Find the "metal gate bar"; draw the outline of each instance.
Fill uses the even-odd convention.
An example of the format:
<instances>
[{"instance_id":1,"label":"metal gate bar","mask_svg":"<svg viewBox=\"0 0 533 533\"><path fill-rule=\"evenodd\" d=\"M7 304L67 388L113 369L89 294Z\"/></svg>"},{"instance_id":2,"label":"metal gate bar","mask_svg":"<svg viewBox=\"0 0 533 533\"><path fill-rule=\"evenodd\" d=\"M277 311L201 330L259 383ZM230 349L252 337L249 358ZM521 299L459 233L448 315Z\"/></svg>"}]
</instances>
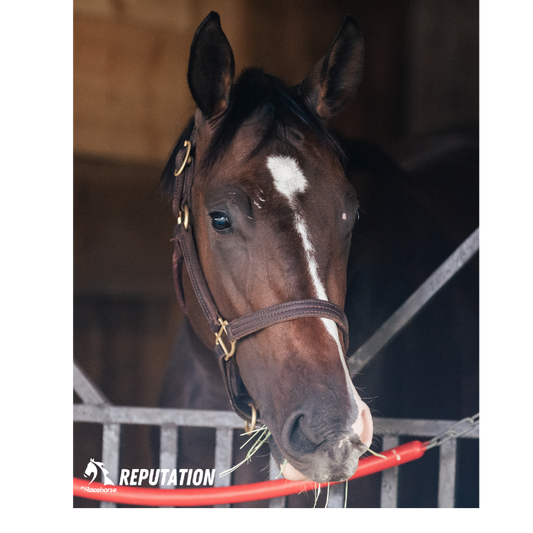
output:
<instances>
[{"instance_id":1,"label":"metal gate bar","mask_svg":"<svg viewBox=\"0 0 533 533\"><path fill-rule=\"evenodd\" d=\"M370 361L402 328L406 326L435 294L468 262L479 249L479 227L459 246L456 250L382 325L371 337L348 358L348 367L352 378L366 366Z\"/></svg>"}]
</instances>

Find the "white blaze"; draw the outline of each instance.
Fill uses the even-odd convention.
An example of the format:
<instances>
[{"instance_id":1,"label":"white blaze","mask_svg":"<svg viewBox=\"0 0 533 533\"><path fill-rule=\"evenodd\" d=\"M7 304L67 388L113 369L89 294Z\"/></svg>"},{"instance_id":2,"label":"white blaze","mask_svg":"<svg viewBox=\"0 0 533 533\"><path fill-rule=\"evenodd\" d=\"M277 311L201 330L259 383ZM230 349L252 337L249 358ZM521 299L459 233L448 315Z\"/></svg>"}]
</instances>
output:
<instances>
[{"instance_id":1,"label":"white blaze","mask_svg":"<svg viewBox=\"0 0 533 533\"><path fill-rule=\"evenodd\" d=\"M290 157L280 156L270 156L267 161L267 165L273 177L275 186L279 192L287 198L294 211L296 205L296 195L304 192L308 184L306 179L296 161Z\"/></svg>"},{"instance_id":2,"label":"white blaze","mask_svg":"<svg viewBox=\"0 0 533 533\"><path fill-rule=\"evenodd\" d=\"M305 221L298 209L297 202L297 195L304 193L308 185L307 181L296 161L292 158L284 156L270 156L267 161L267 165L273 177L275 187L282 195L286 197L293 211L295 227L302 241L303 246L308 264L308 270L311 276L315 292L315 297L324 300L328 300L325 289L318 274L318 267L315 258L315 251L310 239ZM328 331L336 341L342 355L342 350L339 340L337 326L331 319L322 319Z\"/></svg>"},{"instance_id":3,"label":"white blaze","mask_svg":"<svg viewBox=\"0 0 533 533\"><path fill-rule=\"evenodd\" d=\"M293 211L295 227L301 239L306 256L309 272L313 283L316 298L328 301L327 295L318 273L318 268L315 258L315 251L310 239L305 221L298 209L297 200L297 195L305 192L308 182L298 164L293 158L285 156L270 156L267 161L267 165L273 177L274 184L279 193L286 197ZM354 398L358 406L359 415L352 427L355 433L361 437L364 430L363 410L368 408L362 401L350 378L339 337L338 327L333 320L321 318L328 332L334 340L337 346L342 365L344 369L348 388L353 392Z\"/></svg>"}]
</instances>

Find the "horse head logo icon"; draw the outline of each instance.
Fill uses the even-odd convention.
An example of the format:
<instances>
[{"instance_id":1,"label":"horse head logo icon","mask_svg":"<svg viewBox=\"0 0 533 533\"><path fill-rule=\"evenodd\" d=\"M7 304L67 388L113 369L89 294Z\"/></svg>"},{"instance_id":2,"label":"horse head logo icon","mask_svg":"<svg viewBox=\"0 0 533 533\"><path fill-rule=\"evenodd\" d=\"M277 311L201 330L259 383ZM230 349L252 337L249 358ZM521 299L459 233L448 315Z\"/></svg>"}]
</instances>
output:
<instances>
[{"instance_id":1,"label":"horse head logo icon","mask_svg":"<svg viewBox=\"0 0 533 533\"><path fill-rule=\"evenodd\" d=\"M89 486L93 482L98 474L98 469L99 467L104 477L103 485L115 485L108 476L109 472L104 468L104 463L100 462L97 462L93 459L91 459L86 468L84 473L84 477L92 476L91 481L90 479Z\"/></svg>"}]
</instances>

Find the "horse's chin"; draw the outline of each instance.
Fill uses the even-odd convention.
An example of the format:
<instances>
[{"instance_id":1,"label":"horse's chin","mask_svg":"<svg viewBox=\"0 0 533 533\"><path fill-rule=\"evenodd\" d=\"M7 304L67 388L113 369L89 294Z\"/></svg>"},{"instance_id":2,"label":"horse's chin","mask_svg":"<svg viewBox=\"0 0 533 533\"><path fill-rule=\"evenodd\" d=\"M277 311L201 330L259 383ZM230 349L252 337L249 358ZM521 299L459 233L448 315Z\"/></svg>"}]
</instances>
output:
<instances>
[{"instance_id":1,"label":"horse's chin","mask_svg":"<svg viewBox=\"0 0 533 533\"><path fill-rule=\"evenodd\" d=\"M290 463L286 462L284 466L282 466L282 474L284 478L290 481L313 481L309 477L303 474L294 467ZM281 471L281 466L280 469Z\"/></svg>"},{"instance_id":2,"label":"horse's chin","mask_svg":"<svg viewBox=\"0 0 533 533\"><path fill-rule=\"evenodd\" d=\"M270 450L275 461L278 465L280 471L284 478L290 481L314 481L306 475L302 473L284 458L279 448L272 437L269 440Z\"/></svg>"},{"instance_id":3,"label":"horse's chin","mask_svg":"<svg viewBox=\"0 0 533 533\"><path fill-rule=\"evenodd\" d=\"M278 466L283 477L290 481L311 481L319 483L324 483L329 481L334 482L339 482L350 478L356 470L358 465L359 456L365 453L368 449L368 445L361 442L358 447L359 451L357 459L350 466L346 465L347 469L341 469L341 471L329 472L322 469L317 469L316 476L310 477L302 472L292 464L288 460L280 449L272 435L269 440L270 451L275 462Z\"/></svg>"}]
</instances>

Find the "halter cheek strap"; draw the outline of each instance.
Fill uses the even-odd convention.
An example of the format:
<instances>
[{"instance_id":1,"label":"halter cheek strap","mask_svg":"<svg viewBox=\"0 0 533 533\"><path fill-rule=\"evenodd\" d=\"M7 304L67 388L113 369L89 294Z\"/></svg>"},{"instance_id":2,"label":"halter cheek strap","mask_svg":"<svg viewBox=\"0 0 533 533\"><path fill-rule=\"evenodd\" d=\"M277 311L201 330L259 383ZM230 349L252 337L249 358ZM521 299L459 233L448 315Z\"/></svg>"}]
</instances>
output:
<instances>
[{"instance_id":1,"label":"halter cheek strap","mask_svg":"<svg viewBox=\"0 0 533 533\"><path fill-rule=\"evenodd\" d=\"M178 300L184 312L188 316L188 309L184 294L182 276L184 265L187 270L195 295L214 336L215 347L214 351L220 366L227 393L234 411L247 422L244 429L251 430L259 416L253 399L248 392L241 378L235 356L237 340L276 324L300 318L317 317L331 319L337 324L342 334L342 342L345 354L348 348L348 324L344 312L336 305L328 301L316 299L301 300L278 304L244 316L229 322L222 318L207 285L199 260L196 246L190 226L192 221L190 209L195 152L196 131L194 127L190 138L177 153L175 165L175 182L173 208L177 223L174 234L173 277Z\"/></svg>"}]
</instances>

